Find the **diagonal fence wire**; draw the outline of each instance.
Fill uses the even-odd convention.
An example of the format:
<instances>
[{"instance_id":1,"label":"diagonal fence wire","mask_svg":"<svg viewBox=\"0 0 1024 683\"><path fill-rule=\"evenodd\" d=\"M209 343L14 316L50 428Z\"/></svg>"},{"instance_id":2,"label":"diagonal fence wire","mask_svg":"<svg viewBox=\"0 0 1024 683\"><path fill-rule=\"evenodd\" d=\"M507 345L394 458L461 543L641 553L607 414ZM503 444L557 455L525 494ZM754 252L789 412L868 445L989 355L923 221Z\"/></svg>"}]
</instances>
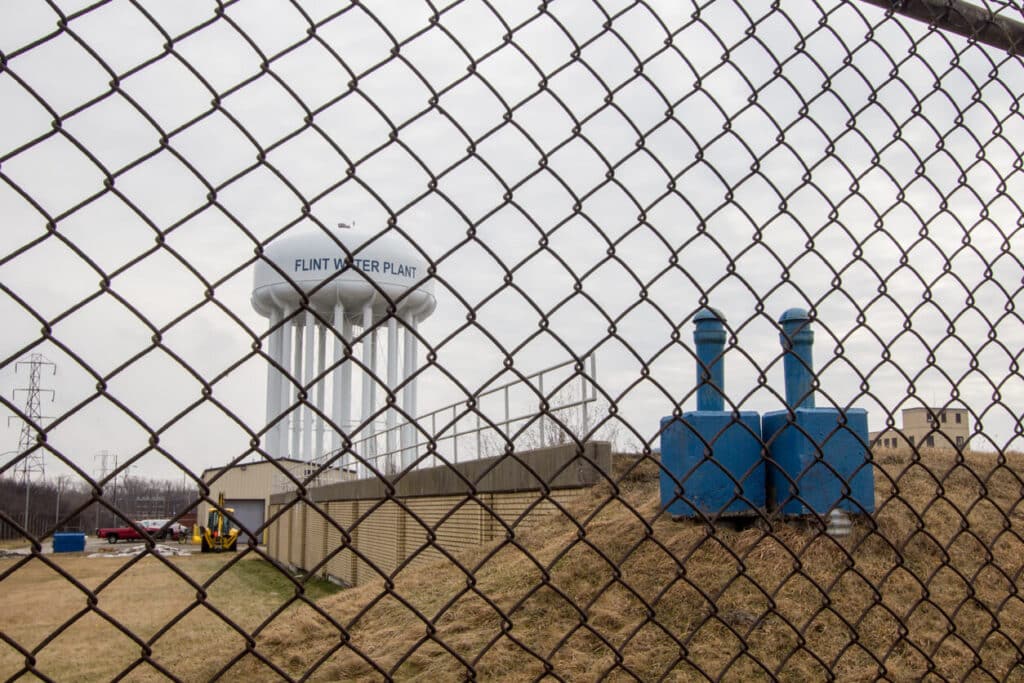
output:
<instances>
[{"instance_id":1,"label":"diagonal fence wire","mask_svg":"<svg viewBox=\"0 0 1024 683\"><path fill-rule=\"evenodd\" d=\"M385 3L225 2L201 9L133 1L72 4L50 0L8 10L0 45L0 91L10 104L0 144L0 202L6 222L0 288L11 331L0 354L4 370L28 353L44 351L72 371L72 397L50 423L33 425L38 444L4 462L4 479L37 453L83 481L90 492L41 531L4 505L0 522L31 550L0 565L0 589L13 596L29 571L42 565L76 595L76 609L40 633L1 629L3 676L57 678L51 656L97 619L127 639L101 677L474 678L574 679L939 678L1014 680L1024 666L1022 405L1021 234L1021 6L1011 2L736 3L544 2L534 8L483 0L391 8ZM99 506L127 520L134 512L114 503L119 479L135 465L183 474L193 493L174 520L198 505L225 511L215 495L229 467L264 462L291 486L262 523L271 543L247 545L204 578L158 551L156 538L144 532L144 550L92 582L42 549L58 526ZM775 441L743 427L742 411L784 408L779 313L793 306L808 310L819 340L809 388L824 409L869 408L878 438L857 438L869 459L848 476L826 459L829 444L852 432L844 420L820 435L788 420L814 447L817 467L786 475L787 500L812 512L789 518L744 490L760 466L732 473L724 464L734 426L759 441L761 461L771 461ZM347 338L313 304L313 296L354 273L422 347L425 364L395 387L357 353L388 320ZM725 425L700 437L698 467L679 473L661 455L668 434L700 396L691 371L712 372L690 340L693 315L710 306L727 311ZM393 296L354 264L384 236L408 245L427 266L422 280L446 307L443 321L418 329ZM420 380L488 429L500 455L471 474L458 467L445 433L400 406L400 391ZM152 559L192 596L159 623L141 628L107 597ZM340 341L342 356L309 381L274 359L271 336L310 315ZM304 229L326 234L345 256L344 267L310 292L267 255L281 240ZM301 471L275 459L269 436L302 410L342 436L342 448ZM368 374L388 405L340 425L314 399L317 386L343 364ZM251 560L270 567L286 586L280 602L257 619L241 618L218 597L218 585ZM357 438L390 409L411 422L424 450L410 467L390 477ZM268 330L249 313L245 295L253 268L265 263L296 292L302 304ZM238 639L205 664L176 660L163 650L204 615ZM346 513L317 484L346 460L373 472L381 494ZM114 471L92 476L74 439L91 444L89 421L115 423L127 455ZM854 510L850 536L835 536L808 483L820 470L842 480ZM440 512L426 510L406 493L418 466L437 462L461 487ZM519 379L535 412L513 431L479 401L487 387ZM269 365L290 385L288 406L265 422L240 395ZM485 484L489 474L514 464L529 479L530 498L509 513ZM581 428L556 408L560 386L590 382L602 406ZM718 467L728 481L723 505L676 519L675 504L696 504L702 467ZM408 553L391 563L366 544L383 514L399 518ZM522 443L545 429L571 448L573 458L548 473ZM339 600L313 597L314 579L347 561L363 573ZM323 553L296 562L279 547L297 525L315 525ZM197 428L227 453L207 477L183 434ZM530 369L552 355L574 364L571 376L555 387L532 383ZM484 521L475 548L458 547L446 534L468 515ZM371 226L368 245L347 245L334 227L352 214ZM567 493L556 481L581 467L598 473L581 494ZM873 478L874 510L853 499L852 481L863 470ZM589 443L612 435L621 454L601 461ZM941 426L946 413L967 415L963 441ZM756 511L746 522L725 514L737 502ZM584 359L600 354L606 375L588 372ZM923 408L932 416L915 432L909 421ZM25 420L25 410L4 395L3 406ZM165 395L144 385L154 368Z\"/></svg>"}]
</instances>

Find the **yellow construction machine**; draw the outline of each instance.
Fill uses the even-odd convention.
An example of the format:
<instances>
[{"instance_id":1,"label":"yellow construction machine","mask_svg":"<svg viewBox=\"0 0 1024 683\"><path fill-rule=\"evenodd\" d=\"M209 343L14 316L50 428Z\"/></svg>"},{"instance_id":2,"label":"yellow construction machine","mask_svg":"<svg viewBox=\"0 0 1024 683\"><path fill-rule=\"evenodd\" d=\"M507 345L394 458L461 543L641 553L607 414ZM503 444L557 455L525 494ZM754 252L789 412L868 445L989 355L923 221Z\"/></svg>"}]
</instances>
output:
<instances>
[{"instance_id":1,"label":"yellow construction machine","mask_svg":"<svg viewBox=\"0 0 1024 683\"><path fill-rule=\"evenodd\" d=\"M208 513L207 525L199 527L201 539L201 552L208 552L237 551L237 544L239 533L239 529L235 527L225 513L234 513L233 509L224 507L225 499L222 491L218 497L218 508L211 508Z\"/></svg>"}]
</instances>

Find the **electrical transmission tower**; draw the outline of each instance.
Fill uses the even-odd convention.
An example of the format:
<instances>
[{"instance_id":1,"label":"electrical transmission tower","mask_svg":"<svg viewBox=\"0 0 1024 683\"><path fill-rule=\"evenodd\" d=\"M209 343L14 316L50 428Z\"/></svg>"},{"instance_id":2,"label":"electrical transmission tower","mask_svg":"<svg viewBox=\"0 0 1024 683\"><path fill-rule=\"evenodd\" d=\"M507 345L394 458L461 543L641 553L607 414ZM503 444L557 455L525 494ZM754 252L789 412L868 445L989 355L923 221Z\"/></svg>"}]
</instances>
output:
<instances>
[{"instance_id":1,"label":"electrical transmission tower","mask_svg":"<svg viewBox=\"0 0 1024 683\"><path fill-rule=\"evenodd\" d=\"M35 475L41 479L45 474L44 449L33 447L37 444L42 422L52 418L41 415L41 394L49 394L52 403L55 397L54 390L40 388L40 382L44 369L48 368L52 374L56 374L56 365L41 354L35 353L29 356L27 360L16 362L15 369L17 373L24 367L28 368L29 380L27 388L16 388L13 393L15 401L19 393L26 394L24 414L16 459L15 468L15 476L20 477L25 486L25 500L24 527L28 530L31 480Z\"/></svg>"},{"instance_id":2,"label":"electrical transmission tower","mask_svg":"<svg viewBox=\"0 0 1024 683\"><path fill-rule=\"evenodd\" d=\"M111 472L117 469L118 465L118 456L106 450L104 450L94 455L94 460L99 459L100 463L100 471L96 481L102 481ZM96 527L99 528L100 516L100 509L102 506L98 503L94 503L96 511ZM115 477L113 492L114 490L114 502L116 506L116 479ZM113 465L109 465L112 461Z\"/></svg>"}]
</instances>

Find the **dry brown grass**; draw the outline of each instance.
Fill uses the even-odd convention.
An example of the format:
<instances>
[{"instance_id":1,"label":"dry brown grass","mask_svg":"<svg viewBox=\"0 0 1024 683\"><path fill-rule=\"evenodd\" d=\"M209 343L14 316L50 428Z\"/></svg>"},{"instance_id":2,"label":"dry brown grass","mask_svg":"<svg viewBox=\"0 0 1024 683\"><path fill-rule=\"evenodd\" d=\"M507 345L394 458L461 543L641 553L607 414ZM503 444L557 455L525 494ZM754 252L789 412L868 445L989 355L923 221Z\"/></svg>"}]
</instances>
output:
<instances>
[{"instance_id":1,"label":"dry brown grass","mask_svg":"<svg viewBox=\"0 0 1024 683\"><path fill-rule=\"evenodd\" d=\"M699 679L701 671L726 681L781 680L940 680L1024 680L1024 509L1024 454L1009 454L1004 465L992 454L970 454L960 463L952 453L925 453L920 462L909 452L877 454L875 523L860 522L854 536L837 543L807 525L792 522L742 530L676 522L658 517L656 469L646 462L625 476L621 460L618 491L605 484L569 511L584 531L566 516L504 542L458 556L475 580L448 562L416 564L399 573L389 591L382 580L320 599L317 604L347 628L347 636L306 605L295 605L256 638L257 652L294 678L310 673L312 680L380 680L387 673L399 679L431 681L465 678L467 663L481 680L529 680L545 673L545 659L562 679ZM85 604L85 595L36 559L0 582L3 634L33 648ZM153 558L143 560L100 592L98 608L147 640L195 600L194 591ZM140 658L141 647L93 612L41 649L38 669L56 680L107 680ZM183 680L206 680L245 648L244 638L200 606L153 643L153 658ZM230 571L213 585L208 601L247 629L254 628L288 597L287 583L269 589L244 571ZM92 590L124 561L60 557L60 566ZM227 673L226 680L274 680L279 676L250 654ZM192 556L171 561L198 581L210 577L225 559ZM22 656L0 641L0 678L15 674L23 664ZM127 675L132 681L163 678L146 664ZM0 573L13 566L14 560L2 560Z\"/></svg>"},{"instance_id":2,"label":"dry brown grass","mask_svg":"<svg viewBox=\"0 0 1024 683\"><path fill-rule=\"evenodd\" d=\"M98 592L96 611L90 611L42 648L36 656L36 669L54 680L105 681L113 678L139 659L143 647L110 622L116 621L144 642L196 603L196 590L160 561L149 556L136 563ZM219 610L247 631L255 630L268 615L285 601L290 588L266 562L246 558L211 584L205 606L195 607L152 644L152 658L182 680L203 680L211 677L245 647L245 640L209 608ZM20 565L14 559L0 560L0 574L10 573L0 583L0 632L24 648L35 649L88 604L87 593L36 557ZM78 555L46 556L88 590L95 591L129 560L122 558L88 558ZM173 558L169 561L201 584L222 568L229 555ZM7 680L25 667L25 656L0 639L0 679ZM163 674L145 662L130 673L131 680L167 680Z\"/></svg>"},{"instance_id":3,"label":"dry brown grass","mask_svg":"<svg viewBox=\"0 0 1024 683\"><path fill-rule=\"evenodd\" d=\"M838 542L800 523L777 523L770 529L735 530L671 521L657 516L657 480L649 462L631 473L614 493L611 486L596 487L592 499L570 510L585 532L565 517L506 542L460 556L475 582L449 562L410 567L395 577L392 591L381 580L327 598L319 604L348 628L347 644L336 628L310 610L298 611L272 625L258 640L258 651L295 677L312 670L312 680L382 679L370 661L397 678L428 681L465 678L467 662L481 679L528 680L543 674L546 660L566 680L591 680L610 672L612 679L699 679L698 670L725 680L856 680L987 679L1024 680L1020 643L1024 642L1024 505L1022 501L1023 455L1011 453L1003 465L991 454L975 453L958 463L953 453L929 452L919 461L909 452L878 454L876 480L879 507L874 521L857 524L854 536ZM251 656L231 670L231 677L271 677L270 669Z\"/></svg>"}]
</instances>

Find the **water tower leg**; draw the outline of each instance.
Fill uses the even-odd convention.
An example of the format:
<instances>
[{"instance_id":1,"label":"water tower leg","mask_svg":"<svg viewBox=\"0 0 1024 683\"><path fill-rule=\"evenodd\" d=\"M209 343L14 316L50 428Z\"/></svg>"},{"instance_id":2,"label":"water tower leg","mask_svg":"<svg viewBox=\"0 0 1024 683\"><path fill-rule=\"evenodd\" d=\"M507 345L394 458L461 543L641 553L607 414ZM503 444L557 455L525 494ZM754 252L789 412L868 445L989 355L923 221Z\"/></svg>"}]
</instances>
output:
<instances>
[{"instance_id":1,"label":"water tower leg","mask_svg":"<svg viewBox=\"0 0 1024 683\"><path fill-rule=\"evenodd\" d=\"M317 374L316 401L315 405L317 409L314 454L314 458L319 458L324 455L324 435L325 425L323 416L325 412L326 402L325 403L326 381L324 375L326 368L326 354L327 340L326 335L327 329L325 325L317 324L318 338Z\"/></svg>"},{"instance_id":2,"label":"water tower leg","mask_svg":"<svg viewBox=\"0 0 1024 683\"><path fill-rule=\"evenodd\" d=\"M364 305L362 313L362 324L363 334L361 343L362 347L362 362L364 366L362 377L362 412L361 417L364 424L369 420L372 409L371 401L372 381L370 371L372 367L372 346L373 342L371 330L373 322L372 302ZM360 454L364 459L368 459L370 454L369 441L363 441ZM360 478L366 473L366 466L361 463L357 467ZM367 436L369 432L365 427L362 432L362 436Z\"/></svg>"},{"instance_id":3,"label":"water tower leg","mask_svg":"<svg viewBox=\"0 0 1024 683\"><path fill-rule=\"evenodd\" d=\"M347 431L351 429L352 411L352 364L349 360L342 365L340 374L341 380L341 398L338 427ZM343 317L340 329L342 337L347 343L351 344L353 333L352 323ZM350 453L343 458L343 465L348 469L352 463L352 457Z\"/></svg>"},{"instance_id":4,"label":"water tower leg","mask_svg":"<svg viewBox=\"0 0 1024 683\"><path fill-rule=\"evenodd\" d=\"M291 366L292 356L293 324L292 320L286 319L281 330L282 334L281 353L280 357L282 369L280 392L278 397L279 405L279 411L284 413L280 426L278 446L276 454L277 457L287 457L289 453L289 429L291 422L291 416L289 411L291 390L292 385L291 378L293 370ZM287 311L282 314L283 318Z\"/></svg>"},{"instance_id":5,"label":"water tower leg","mask_svg":"<svg viewBox=\"0 0 1024 683\"><path fill-rule=\"evenodd\" d=\"M414 337L410 327L407 327L404 333L403 362L403 381L406 382L402 392L402 408L405 415L401 433L402 461L402 468L406 469L411 465L414 459L413 446L415 442L415 430L409 421L414 417L413 406L413 386L408 381L413 372L414 355L413 348Z\"/></svg>"},{"instance_id":6,"label":"water tower leg","mask_svg":"<svg viewBox=\"0 0 1024 683\"><path fill-rule=\"evenodd\" d=\"M388 319L387 346L387 379L389 402L394 400L394 392L397 385L398 361L398 339L397 318L393 316ZM397 436L395 431L397 419L397 414L393 408L389 408L386 415L386 450L388 454L388 473L396 472L399 459L396 453Z\"/></svg>"},{"instance_id":7,"label":"water tower leg","mask_svg":"<svg viewBox=\"0 0 1024 683\"><path fill-rule=\"evenodd\" d=\"M269 333L267 343L267 352L271 361L268 365L266 411L266 419L268 425L280 415L281 377L279 372L275 365L281 364L282 329L280 325L282 317L279 310L273 310L269 319ZM280 422L268 429L264 439L264 449L271 458L277 457L277 451L279 444Z\"/></svg>"},{"instance_id":8,"label":"water tower leg","mask_svg":"<svg viewBox=\"0 0 1024 683\"><path fill-rule=\"evenodd\" d=\"M294 344L292 375L295 385L301 385L303 376L303 350L304 328L302 316L296 316L294 325L296 338ZM290 397L288 406L293 406L289 412L291 419L291 457L299 459L301 455L301 413L299 408L296 404L296 400ZM292 384L289 388L291 396L297 397L298 389Z\"/></svg>"},{"instance_id":9,"label":"water tower leg","mask_svg":"<svg viewBox=\"0 0 1024 683\"><path fill-rule=\"evenodd\" d=\"M414 378L411 383L411 400L409 412L414 422L418 416L418 378ZM411 343L410 358L411 374L414 374L418 368L418 337L414 334ZM416 318L412 319L412 329L415 334L418 330L418 322ZM416 435L417 429L413 427L413 444L418 440Z\"/></svg>"},{"instance_id":10,"label":"water tower leg","mask_svg":"<svg viewBox=\"0 0 1024 683\"><path fill-rule=\"evenodd\" d=\"M334 424L332 435L332 446L335 453L342 448L341 428L343 430L342 413L342 405L343 397L342 392L343 382L341 364L344 352L342 321L344 317L344 306L339 302L334 306L333 323L333 329L335 333L333 355L334 368L332 372L332 420Z\"/></svg>"},{"instance_id":11,"label":"water tower leg","mask_svg":"<svg viewBox=\"0 0 1024 683\"><path fill-rule=\"evenodd\" d=\"M315 351L316 332L315 327L316 321L311 311L306 313L305 336L305 372L303 381L306 395L303 411L302 459L307 462L312 460L313 448L312 438L313 434L313 413L312 409L313 393L312 383L314 378L316 356Z\"/></svg>"},{"instance_id":12,"label":"water tower leg","mask_svg":"<svg viewBox=\"0 0 1024 683\"><path fill-rule=\"evenodd\" d=\"M371 343L370 366L371 372L370 395L370 404L372 410L376 410L378 404L377 399L377 390L380 376L379 367L379 360L377 351L379 336L379 329L375 327L371 335ZM373 456L377 456L376 421L375 417L368 426L370 451ZM381 463L375 463L375 466L382 471L386 470L385 466Z\"/></svg>"}]
</instances>

